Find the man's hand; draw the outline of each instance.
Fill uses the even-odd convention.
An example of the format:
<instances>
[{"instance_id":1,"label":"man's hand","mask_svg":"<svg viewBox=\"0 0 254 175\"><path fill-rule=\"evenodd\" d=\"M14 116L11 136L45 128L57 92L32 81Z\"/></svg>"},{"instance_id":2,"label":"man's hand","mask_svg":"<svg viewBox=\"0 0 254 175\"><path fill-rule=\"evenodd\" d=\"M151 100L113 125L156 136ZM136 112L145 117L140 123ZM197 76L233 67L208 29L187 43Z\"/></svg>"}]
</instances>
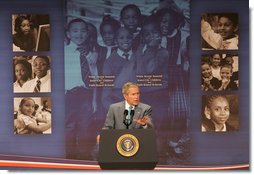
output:
<instances>
[{"instance_id":1,"label":"man's hand","mask_svg":"<svg viewBox=\"0 0 254 175\"><path fill-rule=\"evenodd\" d=\"M97 135L96 139L96 143L99 144L100 140L100 135Z\"/></svg>"},{"instance_id":2,"label":"man's hand","mask_svg":"<svg viewBox=\"0 0 254 175\"><path fill-rule=\"evenodd\" d=\"M147 124L149 121L149 117L145 116L144 117L137 119L133 119L133 122L135 122L143 126L147 125Z\"/></svg>"}]
</instances>

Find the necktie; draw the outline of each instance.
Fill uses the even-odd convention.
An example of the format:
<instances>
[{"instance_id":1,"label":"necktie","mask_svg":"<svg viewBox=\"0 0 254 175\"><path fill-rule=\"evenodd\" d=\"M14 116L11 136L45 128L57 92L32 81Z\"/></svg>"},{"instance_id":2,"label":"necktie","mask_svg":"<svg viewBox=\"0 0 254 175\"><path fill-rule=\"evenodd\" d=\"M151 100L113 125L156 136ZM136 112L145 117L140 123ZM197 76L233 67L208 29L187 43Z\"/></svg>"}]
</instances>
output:
<instances>
[{"instance_id":1,"label":"necktie","mask_svg":"<svg viewBox=\"0 0 254 175\"><path fill-rule=\"evenodd\" d=\"M41 81L39 80L37 80L37 83L34 89L34 92L40 92Z\"/></svg>"},{"instance_id":2,"label":"necktie","mask_svg":"<svg viewBox=\"0 0 254 175\"><path fill-rule=\"evenodd\" d=\"M81 72L82 80L87 88L88 86L89 88L89 78L90 72L88 62L86 57L87 53L87 51L85 51L85 50L81 48L77 48L77 49L80 53L80 60Z\"/></svg>"},{"instance_id":3,"label":"necktie","mask_svg":"<svg viewBox=\"0 0 254 175\"><path fill-rule=\"evenodd\" d=\"M126 58L124 59L128 61L129 60L128 57L129 59L129 54L127 53L123 53L123 57Z\"/></svg>"},{"instance_id":4,"label":"necktie","mask_svg":"<svg viewBox=\"0 0 254 175\"><path fill-rule=\"evenodd\" d=\"M168 37L164 36L161 38L161 47L166 48L167 48L167 38Z\"/></svg>"},{"instance_id":5,"label":"necktie","mask_svg":"<svg viewBox=\"0 0 254 175\"><path fill-rule=\"evenodd\" d=\"M129 111L128 112L127 119L130 120L131 118L131 114L132 106L129 106ZM129 122L130 122L130 121L129 120Z\"/></svg>"}]
</instances>

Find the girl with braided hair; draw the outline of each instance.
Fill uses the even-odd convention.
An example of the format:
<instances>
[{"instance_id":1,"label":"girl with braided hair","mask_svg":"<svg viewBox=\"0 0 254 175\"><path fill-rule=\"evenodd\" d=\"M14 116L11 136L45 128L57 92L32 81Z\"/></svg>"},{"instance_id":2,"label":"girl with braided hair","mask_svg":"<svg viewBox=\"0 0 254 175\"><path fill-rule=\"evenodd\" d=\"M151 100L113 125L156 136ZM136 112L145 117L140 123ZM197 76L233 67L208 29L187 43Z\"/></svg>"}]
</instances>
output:
<instances>
[{"instance_id":1,"label":"girl with braided hair","mask_svg":"<svg viewBox=\"0 0 254 175\"><path fill-rule=\"evenodd\" d=\"M207 132L211 131L218 132L235 131L236 129L227 122L230 116L230 106L229 101L226 96L220 95L214 95L208 97L207 102L204 108L204 115L201 128L202 132Z\"/></svg>"}]
</instances>

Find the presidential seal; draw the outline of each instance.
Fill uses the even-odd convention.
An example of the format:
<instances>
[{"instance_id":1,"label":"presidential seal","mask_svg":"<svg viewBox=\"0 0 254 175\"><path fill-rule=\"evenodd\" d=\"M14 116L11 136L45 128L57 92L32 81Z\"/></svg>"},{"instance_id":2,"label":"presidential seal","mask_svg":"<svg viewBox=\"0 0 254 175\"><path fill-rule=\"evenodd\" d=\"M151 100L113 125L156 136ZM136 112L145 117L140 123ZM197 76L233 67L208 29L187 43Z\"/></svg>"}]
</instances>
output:
<instances>
[{"instance_id":1,"label":"presidential seal","mask_svg":"<svg viewBox=\"0 0 254 175\"><path fill-rule=\"evenodd\" d=\"M120 136L118 140L117 141L117 145L116 143L117 150L121 155L126 157L130 157L136 154L139 148L139 142L138 140L134 135L130 134L125 134L121 136Z\"/></svg>"}]
</instances>

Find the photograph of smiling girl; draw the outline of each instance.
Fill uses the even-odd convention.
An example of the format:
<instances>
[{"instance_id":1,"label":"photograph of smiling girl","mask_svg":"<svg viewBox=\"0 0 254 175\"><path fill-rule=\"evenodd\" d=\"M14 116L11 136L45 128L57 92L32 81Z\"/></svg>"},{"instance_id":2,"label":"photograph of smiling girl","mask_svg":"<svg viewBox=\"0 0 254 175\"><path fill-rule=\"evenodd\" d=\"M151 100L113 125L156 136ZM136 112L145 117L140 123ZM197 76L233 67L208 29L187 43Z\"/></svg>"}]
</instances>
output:
<instances>
[{"instance_id":1,"label":"photograph of smiling girl","mask_svg":"<svg viewBox=\"0 0 254 175\"><path fill-rule=\"evenodd\" d=\"M208 91L212 90L215 91L234 90L238 90L239 86L238 71L238 55L228 54L221 54L215 53L217 54L202 55L201 62L201 87L202 91Z\"/></svg>"},{"instance_id":2,"label":"photograph of smiling girl","mask_svg":"<svg viewBox=\"0 0 254 175\"><path fill-rule=\"evenodd\" d=\"M208 14L203 14L201 17L201 38L202 50L238 50L238 15L237 13L206 13Z\"/></svg>"},{"instance_id":3,"label":"photograph of smiling girl","mask_svg":"<svg viewBox=\"0 0 254 175\"><path fill-rule=\"evenodd\" d=\"M27 81L31 80L32 76L32 67L31 62L32 56L14 56L13 59L13 92L16 93L21 93L25 90L23 90L24 86L23 86Z\"/></svg>"},{"instance_id":4,"label":"photograph of smiling girl","mask_svg":"<svg viewBox=\"0 0 254 175\"><path fill-rule=\"evenodd\" d=\"M51 128L51 102L50 97L15 97L14 100L14 134L50 134L52 133Z\"/></svg>"},{"instance_id":5,"label":"photograph of smiling girl","mask_svg":"<svg viewBox=\"0 0 254 175\"><path fill-rule=\"evenodd\" d=\"M201 131L204 132L221 132L234 131L238 131L239 129L239 121L238 100L238 96L234 95L212 95L210 96L202 96L202 115L201 113L202 118Z\"/></svg>"}]
</instances>

